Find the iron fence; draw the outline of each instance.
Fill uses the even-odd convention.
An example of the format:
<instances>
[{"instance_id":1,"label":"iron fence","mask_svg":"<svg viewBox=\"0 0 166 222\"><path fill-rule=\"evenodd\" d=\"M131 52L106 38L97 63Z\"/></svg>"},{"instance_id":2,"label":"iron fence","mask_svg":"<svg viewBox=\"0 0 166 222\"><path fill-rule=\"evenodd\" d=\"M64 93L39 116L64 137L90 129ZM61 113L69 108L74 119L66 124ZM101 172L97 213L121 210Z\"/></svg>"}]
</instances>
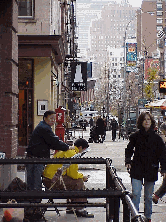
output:
<instances>
[{"instance_id":1,"label":"iron fence","mask_svg":"<svg viewBox=\"0 0 166 222\"><path fill-rule=\"evenodd\" d=\"M74 159L70 158L66 159L61 158L57 159L47 159L43 158L41 159L37 158L13 159L5 159L0 159L0 165L13 164L60 164L58 163L65 164L105 164L106 168L106 189L94 189L90 190L88 189L84 190L70 191L65 190L63 191L52 191L48 190L42 191L30 191L30 190L18 192L10 192L0 191L0 200L2 200L0 204L0 208L4 208L9 207L13 208L34 207L66 207L70 205L72 207L80 206L93 207L102 207L106 208L106 222L120 222L119 214L120 216L120 204L123 203L123 222L131 222L131 213L132 215L132 220L135 221L144 222L145 220L144 216L139 214L136 209L131 199L131 195L126 189L121 180L117 175L115 167L112 164L112 160L108 158L78 158ZM30 199L61 199L74 198L72 197L97 198L106 198L106 203L81 203L76 204L66 203L31 203L27 201ZM3 203L3 199L19 199L20 197L25 200L25 202L17 203Z\"/></svg>"}]
</instances>

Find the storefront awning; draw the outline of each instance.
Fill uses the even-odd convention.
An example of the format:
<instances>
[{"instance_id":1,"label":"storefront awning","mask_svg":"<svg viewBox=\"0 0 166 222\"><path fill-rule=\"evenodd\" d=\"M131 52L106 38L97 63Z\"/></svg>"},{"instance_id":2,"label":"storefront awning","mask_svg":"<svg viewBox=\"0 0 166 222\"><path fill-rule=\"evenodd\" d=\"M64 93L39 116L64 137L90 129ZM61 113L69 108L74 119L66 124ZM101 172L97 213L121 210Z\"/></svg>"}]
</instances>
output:
<instances>
[{"instance_id":1,"label":"storefront awning","mask_svg":"<svg viewBox=\"0 0 166 222\"><path fill-rule=\"evenodd\" d=\"M160 100L156 100L151 102L147 104L145 104L145 107L148 108L154 108L165 109L166 111L166 99L162 99Z\"/></svg>"},{"instance_id":2,"label":"storefront awning","mask_svg":"<svg viewBox=\"0 0 166 222\"><path fill-rule=\"evenodd\" d=\"M65 58L64 44L63 43L62 36L60 35L18 35L18 44L19 48L18 53L19 58L47 57L52 57L53 54L54 56L54 57L57 63L59 64L63 62Z\"/></svg>"}]
</instances>

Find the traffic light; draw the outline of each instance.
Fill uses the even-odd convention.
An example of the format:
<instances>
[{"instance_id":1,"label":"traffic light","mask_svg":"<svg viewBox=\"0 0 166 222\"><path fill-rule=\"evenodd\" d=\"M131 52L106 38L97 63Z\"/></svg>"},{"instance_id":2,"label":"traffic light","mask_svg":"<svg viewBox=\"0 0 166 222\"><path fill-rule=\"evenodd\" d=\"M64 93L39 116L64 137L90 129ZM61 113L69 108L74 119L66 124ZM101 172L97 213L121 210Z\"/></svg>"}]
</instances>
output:
<instances>
[{"instance_id":1,"label":"traffic light","mask_svg":"<svg viewBox=\"0 0 166 222\"><path fill-rule=\"evenodd\" d=\"M166 80L162 80L164 81L160 81L159 84L159 93L166 93Z\"/></svg>"}]
</instances>

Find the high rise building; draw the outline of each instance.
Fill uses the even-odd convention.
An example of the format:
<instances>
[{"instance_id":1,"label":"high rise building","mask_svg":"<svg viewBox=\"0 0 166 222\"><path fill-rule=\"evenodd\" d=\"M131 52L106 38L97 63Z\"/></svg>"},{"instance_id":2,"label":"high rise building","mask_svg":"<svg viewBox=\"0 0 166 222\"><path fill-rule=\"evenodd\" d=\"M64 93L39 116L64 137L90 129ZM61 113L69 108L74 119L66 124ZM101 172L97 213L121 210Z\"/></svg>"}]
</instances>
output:
<instances>
[{"instance_id":1,"label":"high rise building","mask_svg":"<svg viewBox=\"0 0 166 222\"><path fill-rule=\"evenodd\" d=\"M89 42L89 30L91 23L94 20L98 20L101 16L102 7L110 2L110 0L99 0L101 1L95 0L77 0L76 5L76 16L78 27L78 46L80 53L77 55L80 56L83 58L87 58L87 49L90 47Z\"/></svg>"},{"instance_id":2,"label":"high rise building","mask_svg":"<svg viewBox=\"0 0 166 222\"><path fill-rule=\"evenodd\" d=\"M92 21L90 29L90 54L90 58L98 63L98 68L96 67L95 75L97 78L100 74L100 67L104 66L104 63L110 63L108 54L110 48L113 49L120 48L124 47L124 38L131 38L136 37L136 11L138 8L133 7L125 1L124 0L121 4L115 3L117 2L112 2L102 7L101 16L98 20ZM118 73L116 77L120 78ZM112 67L109 68L112 69ZM124 58L124 53L123 56Z\"/></svg>"}]
</instances>

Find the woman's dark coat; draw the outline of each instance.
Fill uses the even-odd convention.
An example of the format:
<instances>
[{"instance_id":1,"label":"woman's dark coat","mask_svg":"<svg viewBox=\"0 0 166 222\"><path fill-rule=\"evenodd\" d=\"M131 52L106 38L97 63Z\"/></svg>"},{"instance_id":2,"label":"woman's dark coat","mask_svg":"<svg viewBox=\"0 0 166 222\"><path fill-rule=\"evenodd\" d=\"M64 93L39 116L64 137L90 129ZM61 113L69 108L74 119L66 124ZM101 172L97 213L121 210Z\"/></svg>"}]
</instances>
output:
<instances>
[{"instance_id":1,"label":"woman's dark coat","mask_svg":"<svg viewBox=\"0 0 166 222\"><path fill-rule=\"evenodd\" d=\"M147 181L155 181L158 179L158 175L159 161L161 166L161 170L164 174L166 171L166 148L164 143L161 137L151 129L146 132L143 128L138 131L132 134L129 139L130 140L125 151L125 164L131 164L130 176L135 179L142 180L143 178Z\"/></svg>"}]
</instances>

